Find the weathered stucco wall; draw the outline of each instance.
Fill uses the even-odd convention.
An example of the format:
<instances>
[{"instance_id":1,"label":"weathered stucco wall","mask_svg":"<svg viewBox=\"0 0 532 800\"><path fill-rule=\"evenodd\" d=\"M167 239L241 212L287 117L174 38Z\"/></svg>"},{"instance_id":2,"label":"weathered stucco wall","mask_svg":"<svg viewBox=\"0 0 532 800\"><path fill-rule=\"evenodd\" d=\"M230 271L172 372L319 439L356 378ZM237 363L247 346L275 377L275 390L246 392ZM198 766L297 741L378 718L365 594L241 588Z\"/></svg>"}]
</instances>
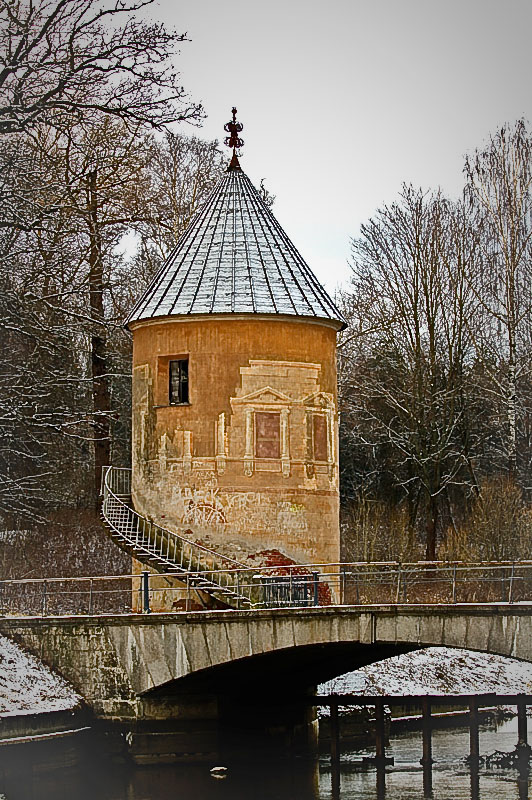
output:
<instances>
[{"instance_id":1,"label":"weathered stucco wall","mask_svg":"<svg viewBox=\"0 0 532 800\"><path fill-rule=\"evenodd\" d=\"M212 546L233 538L243 552L277 549L300 563L331 563L339 560L338 433L336 357L336 326L309 319L249 316L245 317L205 317L159 320L133 325L133 500L138 511L164 526L189 533L197 539L207 535ZM168 405L168 363L176 358L189 358L189 404ZM276 441L265 446L260 439L263 421L273 425Z\"/></svg>"}]
</instances>

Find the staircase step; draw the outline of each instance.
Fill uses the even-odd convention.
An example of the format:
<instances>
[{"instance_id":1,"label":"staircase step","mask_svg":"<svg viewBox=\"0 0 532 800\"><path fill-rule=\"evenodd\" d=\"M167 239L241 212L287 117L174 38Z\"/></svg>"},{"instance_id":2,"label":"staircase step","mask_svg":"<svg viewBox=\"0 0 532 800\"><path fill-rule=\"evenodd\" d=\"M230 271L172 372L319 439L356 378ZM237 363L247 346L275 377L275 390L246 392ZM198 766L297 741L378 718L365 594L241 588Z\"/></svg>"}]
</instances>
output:
<instances>
[{"instance_id":1,"label":"staircase step","mask_svg":"<svg viewBox=\"0 0 532 800\"><path fill-rule=\"evenodd\" d=\"M169 536L163 538L163 549L160 548L161 541L144 535L144 526L152 525L134 513L127 505L131 500L131 494L114 495L107 493L104 498L104 505L100 516L108 529L110 537L140 561L150 565L160 572L172 573L177 579L184 577L184 573L194 565L200 569L204 556L190 556L192 544L177 535L173 542ZM220 585L216 581L199 574L190 578L190 585L199 590L208 592L214 595L232 599L244 604L251 604L248 599L231 588ZM212 571L213 567L212 561L208 558L204 569Z\"/></svg>"}]
</instances>

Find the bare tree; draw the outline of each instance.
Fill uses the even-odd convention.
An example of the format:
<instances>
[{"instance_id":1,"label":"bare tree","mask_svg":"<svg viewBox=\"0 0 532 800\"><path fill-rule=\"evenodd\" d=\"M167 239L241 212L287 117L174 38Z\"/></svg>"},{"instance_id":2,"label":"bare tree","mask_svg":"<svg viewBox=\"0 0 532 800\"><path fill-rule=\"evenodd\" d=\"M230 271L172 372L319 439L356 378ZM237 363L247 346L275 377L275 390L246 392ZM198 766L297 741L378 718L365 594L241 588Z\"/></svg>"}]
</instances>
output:
<instances>
[{"instance_id":1,"label":"bare tree","mask_svg":"<svg viewBox=\"0 0 532 800\"><path fill-rule=\"evenodd\" d=\"M139 241L138 278L144 285L159 268L174 246L195 212L204 201L225 168L225 156L221 153L217 140L209 141L167 132L164 138L153 140L149 168L150 180L149 195L144 191L142 202L147 212L135 227ZM132 289L138 294L139 287L133 284ZM131 305L135 298L133 294L130 299Z\"/></svg>"},{"instance_id":2,"label":"bare tree","mask_svg":"<svg viewBox=\"0 0 532 800\"><path fill-rule=\"evenodd\" d=\"M63 127L97 114L110 115L137 125L141 123L160 128L177 121L196 120L201 116L201 106L189 102L170 58L179 44L186 40L186 35L167 30L163 24L145 22L134 15L152 4L153 0L130 2L114 0L0 0L0 133L29 132L40 122Z\"/></svg>"},{"instance_id":3,"label":"bare tree","mask_svg":"<svg viewBox=\"0 0 532 800\"><path fill-rule=\"evenodd\" d=\"M94 493L97 498L103 466L110 463L111 451L110 420L113 414L111 399L111 383L113 371L110 362L109 344L112 332L120 329L122 320L118 318L113 302L114 267L116 260L114 249L126 231L145 217L149 210L141 206L139 199L139 186L150 183L147 171L151 141L137 131L130 132L121 122L103 118L99 124L80 134L79 126L67 137L60 153L69 208L83 246L80 250L81 281L78 285L78 298L87 306L79 308L79 313L86 314L89 324L85 326L88 336L92 390L92 410L94 461Z\"/></svg>"},{"instance_id":4,"label":"bare tree","mask_svg":"<svg viewBox=\"0 0 532 800\"><path fill-rule=\"evenodd\" d=\"M475 355L470 334L476 313L476 300L465 277L476 259L476 244L462 206L449 204L440 194L427 194L405 185L399 201L383 208L362 228L360 238L353 241L352 290L349 300L351 325L340 348L340 370L344 426L355 440L363 472L372 474L379 491L407 499L412 525L420 515L425 521L426 558L435 559L438 527L443 508L452 517L450 502L453 486L475 484L472 463L468 376Z\"/></svg>"},{"instance_id":5,"label":"bare tree","mask_svg":"<svg viewBox=\"0 0 532 800\"><path fill-rule=\"evenodd\" d=\"M531 323L532 301L532 140L522 119L512 127L505 124L484 149L478 150L466 160L465 171L467 180L466 195L478 227L482 229L483 259L479 267L471 276L471 285L482 305L485 317L482 336L477 339L479 355L491 378L490 390L498 399L504 411L505 441L501 444L508 474L512 479L517 478L519 426L526 414L519 385L529 384L532 349Z\"/></svg>"},{"instance_id":6,"label":"bare tree","mask_svg":"<svg viewBox=\"0 0 532 800\"><path fill-rule=\"evenodd\" d=\"M62 435L62 426L74 416L67 408L72 404L73 384L66 379L75 362L71 344L61 325L56 328L35 311L34 296L15 285L10 275L3 275L0 281L0 312L2 319L0 330L0 347L2 354L0 365L0 510L13 519L22 513L27 518L42 518L57 487L56 477L62 468L72 468L75 454L66 452Z\"/></svg>"},{"instance_id":7,"label":"bare tree","mask_svg":"<svg viewBox=\"0 0 532 800\"><path fill-rule=\"evenodd\" d=\"M180 141L175 162L168 162L167 143L106 116L86 127L78 124L59 132L53 127L38 126L33 137L13 136L0 139L0 187L11 193L10 225L0 231L0 261L6 274L14 276L6 292L18 297L39 322L55 349L58 362L47 395L36 393L40 399L27 418L43 440L39 451L59 480L62 465L70 471L70 491L56 497L60 503L78 492L86 503L88 493L80 487L92 485L91 497L97 496L102 465L110 462L113 450L123 462L128 453L129 417L130 343L122 323L134 297L143 290L156 264L143 261L148 244L156 254L157 266L207 192L221 169L221 155L216 144L178 136ZM42 437L45 420L62 438L69 456L59 458L59 438ZM39 378L26 356L19 361L30 385ZM18 386L12 364L6 362L5 382ZM120 254L122 240L128 234L128 253ZM42 498L44 482L36 471L36 483ZM91 481L86 467L90 465L94 476ZM8 325L4 314L0 328ZM13 458L13 469L20 462Z\"/></svg>"},{"instance_id":8,"label":"bare tree","mask_svg":"<svg viewBox=\"0 0 532 800\"><path fill-rule=\"evenodd\" d=\"M123 344L109 348L109 342L121 328L114 296L123 297L124 270L112 272L122 261L114 250L123 235L151 213L146 200L153 197L147 167L153 140L146 137L146 128L162 129L174 121L198 122L202 115L202 107L189 101L171 59L187 35L167 30L163 24L144 21L151 0L35 0L0 0L0 167L0 200L5 211L0 222L0 256L3 273L14 279L1 284L2 299L9 309L22 302L28 314L20 316L19 330L11 329L5 316L0 321L0 336L5 343L14 338L19 361L6 359L2 376L5 406L15 408L17 390L29 439L39 434L25 454L41 453L40 468L53 445L48 434L54 429L80 443L86 461L85 442L92 437L97 466L109 460L109 420L113 418L111 389ZM46 392L34 387L31 381L47 382L31 358L40 351L29 346L29 320L43 328L44 351L67 347L58 361L54 385L63 389L53 397L53 376ZM22 510L28 498L8 473L32 475L42 490L42 469L29 470L28 457L23 464L14 452L6 473ZM25 404L19 374L25 374L30 393L35 388L34 403ZM56 451L57 462L72 465ZM13 427L9 414L1 419Z\"/></svg>"}]
</instances>

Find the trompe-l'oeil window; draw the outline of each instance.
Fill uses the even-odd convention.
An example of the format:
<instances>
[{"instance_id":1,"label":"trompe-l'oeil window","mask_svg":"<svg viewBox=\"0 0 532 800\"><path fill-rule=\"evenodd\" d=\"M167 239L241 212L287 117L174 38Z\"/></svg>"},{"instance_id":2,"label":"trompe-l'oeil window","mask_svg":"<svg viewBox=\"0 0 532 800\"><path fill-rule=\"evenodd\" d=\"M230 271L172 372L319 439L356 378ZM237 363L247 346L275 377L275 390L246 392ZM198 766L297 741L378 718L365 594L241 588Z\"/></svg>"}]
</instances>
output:
<instances>
[{"instance_id":1,"label":"trompe-l'oeil window","mask_svg":"<svg viewBox=\"0 0 532 800\"><path fill-rule=\"evenodd\" d=\"M280 458L280 413L256 412L255 417L255 454L257 458Z\"/></svg>"},{"instance_id":2,"label":"trompe-l'oeil window","mask_svg":"<svg viewBox=\"0 0 532 800\"><path fill-rule=\"evenodd\" d=\"M328 461L328 446L327 423L326 416L319 414L313 414L313 421L312 437L313 441L313 458L317 461Z\"/></svg>"}]
</instances>

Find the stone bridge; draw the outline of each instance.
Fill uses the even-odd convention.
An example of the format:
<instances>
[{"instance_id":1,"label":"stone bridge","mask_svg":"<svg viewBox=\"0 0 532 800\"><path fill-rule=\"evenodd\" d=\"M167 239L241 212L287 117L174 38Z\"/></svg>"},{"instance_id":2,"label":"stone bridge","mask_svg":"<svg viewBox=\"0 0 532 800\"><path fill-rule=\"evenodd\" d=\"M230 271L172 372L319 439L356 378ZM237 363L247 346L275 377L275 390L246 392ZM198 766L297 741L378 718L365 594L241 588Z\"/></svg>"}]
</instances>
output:
<instances>
[{"instance_id":1,"label":"stone bridge","mask_svg":"<svg viewBox=\"0 0 532 800\"><path fill-rule=\"evenodd\" d=\"M98 717L120 721L138 730L139 724L175 721L201 731L203 744L194 747L205 750L205 728L219 732L229 720L234 729L245 730L245 720L262 719L265 727L309 728L309 696L319 682L384 658L427 646L456 647L532 660L532 604L510 604L326 607L248 611L230 611L94 617L1 618L0 632L14 639L67 679L80 692ZM190 730L181 733L190 749ZM173 752L183 746L172 743Z\"/></svg>"},{"instance_id":2,"label":"stone bridge","mask_svg":"<svg viewBox=\"0 0 532 800\"><path fill-rule=\"evenodd\" d=\"M0 632L14 639L71 682L99 716L118 718L143 716L155 700L183 693L236 693L251 690L266 694L284 687L307 691L320 682L345 672L399 653L428 646L448 646L499 654L532 661L532 604L465 604L433 606L320 607L294 610L222 611L142 615L138 614L98 617L0 618Z\"/></svg>"}]
</instances>

